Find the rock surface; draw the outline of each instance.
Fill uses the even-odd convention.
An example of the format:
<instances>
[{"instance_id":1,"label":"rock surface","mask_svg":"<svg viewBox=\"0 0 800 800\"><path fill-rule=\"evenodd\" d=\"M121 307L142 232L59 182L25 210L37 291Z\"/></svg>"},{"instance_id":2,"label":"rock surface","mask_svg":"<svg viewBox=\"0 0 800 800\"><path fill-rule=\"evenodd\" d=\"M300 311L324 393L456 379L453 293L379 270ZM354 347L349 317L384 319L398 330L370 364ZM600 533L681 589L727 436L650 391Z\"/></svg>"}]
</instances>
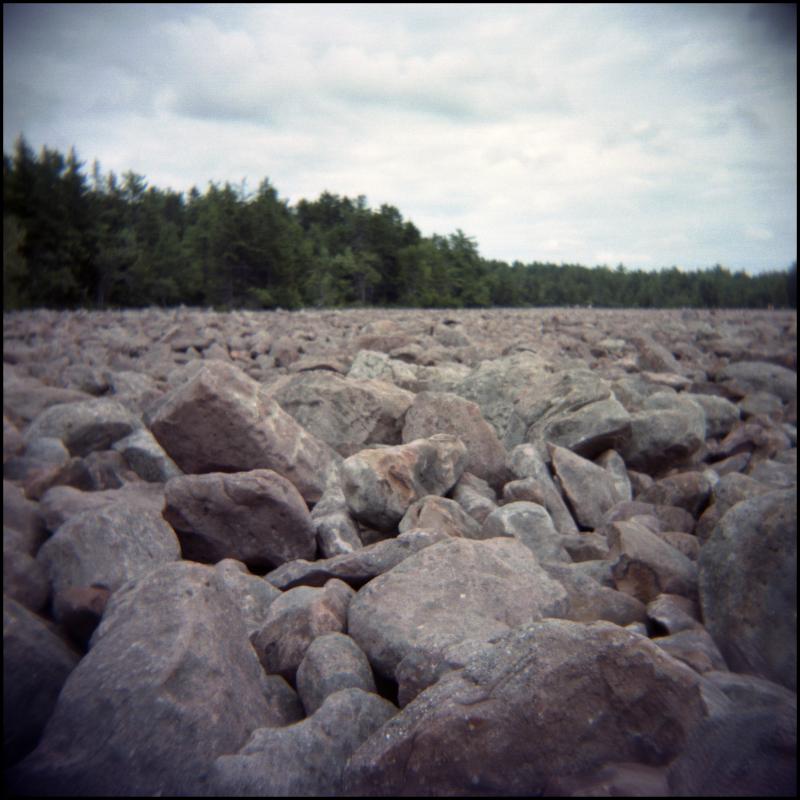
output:
<instances>
[{"instance_id":1,"label":"rock surface","mask_svg":"<svg viewBox=\"0 0 800 800\"><path fill-rule=\"evenodd\" d=\"M667 795L796 793L796 316L794 312L555 309L240 311L226 313L182 308L92 312L16 312L4 315L4 754L6 788L13 794L139 795Z\"/></svg>"}]
</instances>

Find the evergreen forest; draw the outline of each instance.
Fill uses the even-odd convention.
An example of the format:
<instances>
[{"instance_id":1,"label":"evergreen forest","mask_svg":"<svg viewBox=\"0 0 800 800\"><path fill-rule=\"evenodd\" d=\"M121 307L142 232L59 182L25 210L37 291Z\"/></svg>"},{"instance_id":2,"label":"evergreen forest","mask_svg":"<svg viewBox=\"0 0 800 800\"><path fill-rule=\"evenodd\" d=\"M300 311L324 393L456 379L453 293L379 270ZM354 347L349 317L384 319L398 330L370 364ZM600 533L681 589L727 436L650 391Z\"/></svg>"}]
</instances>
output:
<instances>
[{"instance_id":1,"label":"evergreen forest","mask_svg":"<svg viewBox=\"0 0 800 800\"><path fill-rule=\"evenodd\" d=\"M224 310L351 306L452 307L592 305L598 307L715 307L736 308L796 307L796 266L752 276L717 265L710 269L687 272L674 267L652 272L617 267L487 260L481 256L475 239L462 232L426 237L391 204L370 209L364 196L353 199L324 191L316 200L301 200L292 207L265 178L254 193L239 185L209 183L203 194L195 187L186 195L148 185L146 178L133 172L103 174L96 160L88 172L73 150L66 155L44 146L38 156L21 136L10 154L4 154L4 249L3 270L4 310L39 308L109 308L189 305Z\"/></svg>"}]
</instances>

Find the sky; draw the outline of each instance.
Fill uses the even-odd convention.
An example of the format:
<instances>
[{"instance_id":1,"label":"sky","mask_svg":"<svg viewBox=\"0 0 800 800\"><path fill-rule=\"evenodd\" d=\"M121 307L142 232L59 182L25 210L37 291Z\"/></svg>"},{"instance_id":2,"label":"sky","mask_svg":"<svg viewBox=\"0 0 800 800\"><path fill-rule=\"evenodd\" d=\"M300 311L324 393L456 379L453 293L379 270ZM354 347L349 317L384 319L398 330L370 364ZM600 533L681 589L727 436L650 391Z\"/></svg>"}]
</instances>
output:
<instances>
[{"instance_id":1,"label":"sky","mask_svg":"<svg viewBox=\"0 0 800 800\"><path fill-rule=\"evenodd\" d=\"M792 4L114 4L4 4L3 148L9 154L20 132L33 148L75 149L89 175L95 158L104 173L135 171L160 188L182 191L228 181L254 192L265 177L289 203L316 198L324 191L394 206L425 235L463 232L474 238L484 258L654 269L674 265L689 270L720 265L752 273L789 267L797 254L797 166L796 7Z\"/></svg>"}]
</instances>

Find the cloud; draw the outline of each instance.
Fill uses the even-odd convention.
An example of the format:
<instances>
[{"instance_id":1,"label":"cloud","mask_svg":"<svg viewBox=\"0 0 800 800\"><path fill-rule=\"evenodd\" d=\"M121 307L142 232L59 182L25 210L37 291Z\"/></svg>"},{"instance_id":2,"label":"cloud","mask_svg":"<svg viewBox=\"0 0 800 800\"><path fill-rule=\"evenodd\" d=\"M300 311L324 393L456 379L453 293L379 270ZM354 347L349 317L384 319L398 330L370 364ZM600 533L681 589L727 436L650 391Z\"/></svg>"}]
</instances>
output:
<instances>
[{"instance_id":1,"label":"cloud","mask_svg":"<svg viewBox=\"0 0 800 800\"><path fill-rule=\"evenodd\" d=\"M364 193L373 206L389 202L428 234L463 230L476 238L484 255L507 260L623 261L630 266L725 263L754 269L785 266L796 258L796 44L785 32L787 10L746 5L336 4L237 4L55 5L5 4L4 9L4 149L21 130L35 146L77 147L83 158L99 157L105 169L145 173L152 184L183 190L210 180L239 182L245 176L252 188L265 176L289 199L314 198L323 190L354 196ZM772 238L753 236L754 231L772 231Z\"/></svg>"}]
</instances>

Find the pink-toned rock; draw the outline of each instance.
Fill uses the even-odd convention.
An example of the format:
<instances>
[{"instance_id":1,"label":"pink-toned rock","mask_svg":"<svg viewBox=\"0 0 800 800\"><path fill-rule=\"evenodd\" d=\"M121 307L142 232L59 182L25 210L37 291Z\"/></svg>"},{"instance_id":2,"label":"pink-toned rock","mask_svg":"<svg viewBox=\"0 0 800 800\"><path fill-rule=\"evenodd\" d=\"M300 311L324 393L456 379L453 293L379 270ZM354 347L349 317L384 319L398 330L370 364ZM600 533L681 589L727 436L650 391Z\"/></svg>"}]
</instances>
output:
<instances>
[{"instance_id":1,"label":"pink-toned rock","mask_svg":"<svg viewBox=\"0 0 800 800\"><path fill-rule=\"evenodd\" d=\"M467 454L466 448L459 438L446 434L437 434L429 438L394 447L367 449L345 460L341 468L343 490L350 512L358 519L381 530L392 530L412 504L425 495L443 495L453 487L465 469Z\"/></svg>"},{"instance_id":2,"label":"pink-toned rock","mask_svg":"<svg viewBox=\"0 0 800 800\"><path fill-rule=\"evenodd\" d=\"M244 472L177 476L166 483L164 517L178 533L184 559L213 563L226 558L238 559L254 569L275 566L297 558L312 558L316 552L315 529L308 509L301 495L291 482L272 470L261 469Z\"/></svg>"},{"instance_id":3,"label":"pink-toned rock","mask_svg":"<svg viewBox=\"0 0 800 800\"><path fill-rule=\"evenodd\" d=\"M321 588L302 586L290 589L272 602L262 629L252 637L253 646L268 674L278 674L293 682L297 671L311 643L320 635L345 631L348 605L355 593L348 585L337 579L331 579Z\"/></svg>"},{"instance_id":4,"label":"pink-toned rock","mask_svg":"<svg viewBox=\"0 0 800 800\"><path fill-rule=\"evenodd\" d=\"M406 413L402 436L405 443L440 433L455 435L463 441L467 449L467 463L465 469L486 481L496 488L505 483L508 476L506 465L506 452L494 429L483 417L477 404L451 393L443 392L419 392Z\"/></svg>"},{"instance_id":5,"label":"pink-toned rock","mask_svg":"<svg viewBox=\"0 0 800 800\"><path fill-rule=\"evenodd\" d=\"M327 470L338 458L330 447L306 431L269 396L264 388L236 367L220 362L210 362L197 375L170 393L155 413L150 424L151 430L167 453L185 473L238 472L256 469L271 469L293 482L307 502L316 502L323 493Z\"/></svg>"}]
</instances>

